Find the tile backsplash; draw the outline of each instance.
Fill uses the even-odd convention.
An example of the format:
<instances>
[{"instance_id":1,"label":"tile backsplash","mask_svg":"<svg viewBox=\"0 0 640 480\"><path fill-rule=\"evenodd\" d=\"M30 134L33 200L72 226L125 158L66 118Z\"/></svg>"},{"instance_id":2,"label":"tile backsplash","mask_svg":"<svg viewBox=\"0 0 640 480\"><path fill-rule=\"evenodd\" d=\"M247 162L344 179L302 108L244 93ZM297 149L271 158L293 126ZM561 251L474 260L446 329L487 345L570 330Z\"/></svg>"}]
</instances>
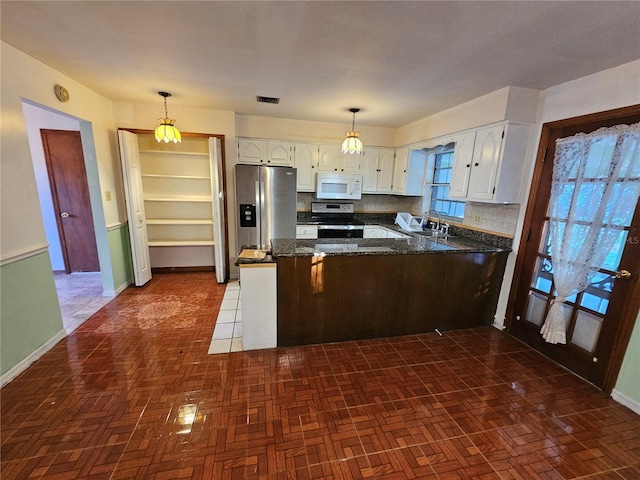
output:
<instances>
[{"instance_id":1,"label":"tile backsplash","mask_svg":"<svg viewBox=\"0 0 640 480\"><path fill-rule=\"evenodd\" d=\"M393 213L406 211L418 215L420 214L422 201L422 197L409 197L389 195L376 195L364 194L361 200L348 201L354 203L354 210L359 213L375 213L386 212ZM313 193L307 193L299 192L297 195L297 212L307 212L311 210L311 203L318 200L314 199Z\"/></svg>"},{"instance_id":2,"label":"tile backsplash","mask_svg":"<svg viewBox=\"0 0 640 480\"><path fill-rule=\"evenodd\" d=\"M465 206L465 210L463 224L473 228L477 228L488 231L510 235L514 236L520 208L520 204L510 204L506 205L500 204L491 204L467 202Z\"/></svg>"},{"instance_id":3,"label":"tile backsplash","mask_svg":"<svg viewBox=\"0 0 640 480\"><path fill-rule=\"evenodd\" d=\"M465 213L462 225L481 230L512 236L515 232L520 206L516 204L505 205L501 204L490 204L467 202L465 208ZM371 195L365 194L360 201L353 201L355 211L359 213L387 213L408 212L418 216L422 213L422 197L409 197L389 195ZM312 202L317 200L313 197L313 193L298 192L297 197L297 212L310 212Z\"/></svg>"}]
</instances>

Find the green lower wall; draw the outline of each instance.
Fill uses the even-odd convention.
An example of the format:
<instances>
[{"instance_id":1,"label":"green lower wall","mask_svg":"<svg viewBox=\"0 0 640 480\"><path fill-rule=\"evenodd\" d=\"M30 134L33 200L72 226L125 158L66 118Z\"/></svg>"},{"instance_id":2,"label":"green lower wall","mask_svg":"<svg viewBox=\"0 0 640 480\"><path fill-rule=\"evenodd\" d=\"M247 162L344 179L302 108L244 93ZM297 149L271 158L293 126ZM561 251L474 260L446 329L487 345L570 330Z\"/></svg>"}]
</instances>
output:
<instances>
[{"instance_id":1,"label":"green lower wall","mask_svg":"<svg viewBox=\"0 0 640 480\"><path fill-rule=\"evenodd\" d=\"M616 383L615 390L621 393L640 404L640 313L639 313L629 344L627 348L622 366Z\"/></svg>"},{"instance_id":2,"label":"green lower wall","mask_svg":"<svg viewBox=\"0 0 640 480\"><path fill-rule=\"evenodd\" d=\"M119 227L108 231L108 236L109 250L111 258L111 264L115 289L118 289L133 282L133 267L128 226L125 224Z\"/></svg>"},{"instance_id":3,"label":"green lower wall","mask_svg":"<svg viewBox=\"0 0 640 480\"><path fill-rule=\"evenodd\" d=\"M4 374L51 339L63 329L61 314L48 252L44 252L27 258L4 265L0 269L0 374Z\"/></svg>"}]
</instances>

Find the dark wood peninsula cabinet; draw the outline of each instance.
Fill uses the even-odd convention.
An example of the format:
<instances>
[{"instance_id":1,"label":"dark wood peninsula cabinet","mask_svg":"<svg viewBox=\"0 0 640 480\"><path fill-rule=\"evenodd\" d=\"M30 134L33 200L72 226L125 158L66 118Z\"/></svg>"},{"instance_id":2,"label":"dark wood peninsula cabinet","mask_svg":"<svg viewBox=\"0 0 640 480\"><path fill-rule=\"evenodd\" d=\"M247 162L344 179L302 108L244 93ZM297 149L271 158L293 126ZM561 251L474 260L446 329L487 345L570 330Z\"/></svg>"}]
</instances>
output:
<instances>
[{"instance_id":1,"label":"dark wood peninsula cabinet","mask_svg":"<svg viewBox=\"0 0 640 480\"><path fill-rule=\"evenodd\" d=\"M418 254L394 254L283 256L277 258L278 346L288 346L404 335L492 325L508 254L507 250L495 249L483 252L447 251Z\"/></svg>"}]
</instances>

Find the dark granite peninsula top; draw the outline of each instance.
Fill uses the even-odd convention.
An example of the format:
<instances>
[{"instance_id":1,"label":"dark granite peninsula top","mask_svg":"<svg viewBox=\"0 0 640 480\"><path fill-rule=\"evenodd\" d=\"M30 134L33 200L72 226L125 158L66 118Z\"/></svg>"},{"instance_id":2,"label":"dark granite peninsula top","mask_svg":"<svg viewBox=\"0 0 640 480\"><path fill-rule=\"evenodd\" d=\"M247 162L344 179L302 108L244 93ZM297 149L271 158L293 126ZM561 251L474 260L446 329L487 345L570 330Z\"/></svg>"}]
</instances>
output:
<instances>
[{"instance_id":1,"label":"dark granite peninsula top","mask_svg":"<svg viewBox=\"0 0 640 480\"><path fill-rule=\"evenodd\" d=\"M399 238L395 239L385 238L315 239L273 239L271 252L274 258L283 257L337 256L362 255L418 255L440 253L492 253L509 252L510 248L504 248L463 237L432 238L415 235L408 238Z\"/></svg>"}]
</instances>

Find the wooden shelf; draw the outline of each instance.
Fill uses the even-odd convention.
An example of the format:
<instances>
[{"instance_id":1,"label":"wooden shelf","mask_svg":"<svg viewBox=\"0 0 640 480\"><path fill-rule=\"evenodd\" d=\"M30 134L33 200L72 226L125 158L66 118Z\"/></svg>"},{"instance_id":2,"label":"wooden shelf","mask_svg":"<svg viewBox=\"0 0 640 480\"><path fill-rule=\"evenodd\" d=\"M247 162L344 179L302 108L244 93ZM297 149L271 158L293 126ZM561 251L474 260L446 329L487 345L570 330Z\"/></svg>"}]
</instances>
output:
<instances>
[{"instance_id":1,"label":"wooden shelf","mask_svg":"<svg viewBox=\"0 0 640 480\"><path fill-rule=\"evenodd\" d=\"M213 199L211 196L189 196L175 197L145 196L143 201L156 202L202 202L211 203Z\"/></svg>"},{"instance_id":2,"label":"wooden shelf","mask_svg":"<svg viewBox=\"0 0 640 480\"><path fill-rule=\"evenodd\" d=\"M144 178L167 178L172 179L201 180L210 180L210 176L194 176L184 175L162 174L142 174L141 176Z\"/></svg>"},{"instance_id":3,"label":"wooden shelf","mask_svg":"<svg viewBox=\"0 0 640 480\"><path fill-rule=\"evenodd\" d=\"M157 247L180 246L214 246L215 242L212 240L202 240L180 241L153 241L149 240L147 244L151 247Z\"/></svg>"},{"instance_id":4,"label":"wooden shelf","mask_svg":"<svg viewBox=\"0 0 640 480\"><path fill-rule=\"evenodd\" d=\"M173 151L151 150L139 150L140 154L148 155L171 156L175 157L176 156L189 156L200 157L208 159L209 157L209 153L191 152Z\"/></svg>"},{"instance_id":5,"label":"wooden shelf","mask_svg":"<svg viewBox=\"0 0 640 480\"><path fill-rule=\"evenodd\" d=\"M147 219L147 224L152 225L213 225L213 219Z\"/></svg>"}]
</instances>

